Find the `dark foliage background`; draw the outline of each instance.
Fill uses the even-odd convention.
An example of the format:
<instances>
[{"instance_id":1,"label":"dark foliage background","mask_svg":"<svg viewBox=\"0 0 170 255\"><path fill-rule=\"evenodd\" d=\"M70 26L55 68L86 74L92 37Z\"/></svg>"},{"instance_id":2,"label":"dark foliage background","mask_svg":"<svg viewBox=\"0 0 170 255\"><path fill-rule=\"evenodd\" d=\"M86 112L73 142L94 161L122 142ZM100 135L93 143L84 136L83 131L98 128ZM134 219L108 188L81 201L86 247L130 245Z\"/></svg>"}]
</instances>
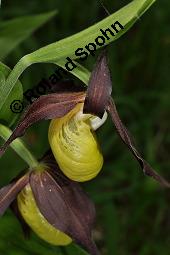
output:
<instances>
[{"instance_id":1,"label":"dark foliage background","mask_svg":"<svg viewBox=\"0 0 170 255\"><path fill-rule=\"evenodd\" d=\"M170 125L169 121L170 109L169 65L170 55L170 35L169 31L170 23L170 0L157 1L151 8L135 25L131 30L118 40L109 46L109 59L113 82L113 95L117 103L122 118L135 138L137 145L151 165L170 180ZM143 175L137 163L116 134L111 122L107 121L98 133L105 159L105 164L102 172L97 178L83 185L96 204L97 212L97 219L94 236L102 254L131 255L170 255L170 191L163 189L151 179ZM2 0L2 5L0 13L0 21L2 21L20 16L36 14L58 9L58 14L38 30L28 39L18 46L3 62L12 68L22 56L45 45L77 32L102 19L105 15L97 1L91 0L81 1L71 0L67 1L51 0L46 1L36 0L23 1L19 0ZM66 255L77 255L84 254L73 245L64 249L48 245L33 234L30 241L25 241L18 223L9 210L4 217L0 219L0 255ZM40 123L29 129L24 139L36 156L40 157L49 147L47 137L48 121ZM9 148L6 153L0 161L0 186L7 183L27 165ZM30 67L22 76L22 82L25 90L34 87L43 77L47 77L55 70L55 66L44 64L38 64ZM129 2L121 0L104 0L105 4L111 13ZM90 57L84 64L91 70L97 56L97 51L96 58Z\"/></svg>"}]
</instances>

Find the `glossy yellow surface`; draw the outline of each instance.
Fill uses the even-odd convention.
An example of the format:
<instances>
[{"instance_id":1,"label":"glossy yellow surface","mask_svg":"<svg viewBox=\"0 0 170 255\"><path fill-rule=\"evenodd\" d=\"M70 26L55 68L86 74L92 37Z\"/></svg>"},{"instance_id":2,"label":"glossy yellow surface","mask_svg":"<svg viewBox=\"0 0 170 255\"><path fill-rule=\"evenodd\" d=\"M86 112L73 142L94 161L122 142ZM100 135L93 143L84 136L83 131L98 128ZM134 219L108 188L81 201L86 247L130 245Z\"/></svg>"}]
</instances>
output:
<instances>
[{"instance_id":1,"label":"glossy yellow surface","mask_svg":"<svg viewBox=\"0 0 170 255\"><path fill-rule=\"evenodd\" d=\"M48 138L49 136L49 142L54 155L61 169L67 177L75 181L84 182L82 181L87 181L95 177L100 171L103 165L103 157L100 150L95 134L91 127L90 123L90 119L94 118L94 116L87 114L80 114L83 104L78 104L75 108L66 115L64 117L52 120L50 124Z\"/></svg>"},{"instance_id":2,"label":"glossy yellow surface","mask_svg":"<svg viewBox=\"0 0 170 255\"><path fill-rule=\"evenodd\" d=\"M54 245L67 245L71 243L72 239L68 236L55 228L50 224L48 222L43 216L40 212L36 204L30 185L28 184L19 194L17 198L18 203L18 207L22 216L26 222L35 233L41 238L47 242Z\"/></svg>"}]
</instances>

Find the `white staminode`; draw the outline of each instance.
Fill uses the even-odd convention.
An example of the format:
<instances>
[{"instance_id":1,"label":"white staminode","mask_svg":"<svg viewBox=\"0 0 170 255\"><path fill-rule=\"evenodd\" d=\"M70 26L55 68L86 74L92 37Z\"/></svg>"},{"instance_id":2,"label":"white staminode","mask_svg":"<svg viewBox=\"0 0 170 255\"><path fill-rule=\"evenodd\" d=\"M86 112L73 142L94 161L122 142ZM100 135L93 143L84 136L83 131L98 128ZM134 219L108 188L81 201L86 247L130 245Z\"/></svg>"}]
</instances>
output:
<instances>
[{"instance_id":1,"label":"white staminode","mask_svg":"<svg viewBox=\"0 0 170 255\"><path fill-rule=\"evenodd\" d=\"M96 130L104 124L107 119L108 114L107 113L105 110L103 117L102 118L102 119L98 117L93 117L95 118L90 119L91 126L93 130Z\"/></svg>"},{"instance_id":2,"label":"white staminode","mask_svg":"<svg viewBox=\"0 0 170 255\"><path fill-rule=\"evenodd\" d=\"M106 111L105 111L103 116L102 119L96 116L94 116L90 114L84 114L83 111L83 106L82 108L75 116L76 119L79 120L84 120L89 119L91 127L94 131L96 130L104 124L106 120L108 115Z\"/></svg>"}]
</instances>

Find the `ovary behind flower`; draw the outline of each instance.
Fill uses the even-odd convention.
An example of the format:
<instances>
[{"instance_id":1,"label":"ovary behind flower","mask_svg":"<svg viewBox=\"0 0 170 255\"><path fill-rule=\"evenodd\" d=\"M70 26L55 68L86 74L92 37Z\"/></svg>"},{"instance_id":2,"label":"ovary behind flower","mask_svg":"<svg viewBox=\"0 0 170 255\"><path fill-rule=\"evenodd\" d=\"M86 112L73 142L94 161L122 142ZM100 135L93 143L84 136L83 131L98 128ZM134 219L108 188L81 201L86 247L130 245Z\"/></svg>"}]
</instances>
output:
<instances>
[{"instance_id":1,"label":"ovary behind flower","mask_svg":"<svg viewBox=\"0 0 170 255\"><path fill-rule=\"evenodd\" d=\"M64 117L55 119L51 121L48 134L50 145L57 162L64 173L67 177L75 181L84 182L82 181L87 181L95 177L100 171L103 165L103 157L99 147L95 133L93 129L94 124L99 118L94 116L90 114L82 114L83 104L77 104L73 110L72 110L66 115Z\"/></svg>"}]
</instances>

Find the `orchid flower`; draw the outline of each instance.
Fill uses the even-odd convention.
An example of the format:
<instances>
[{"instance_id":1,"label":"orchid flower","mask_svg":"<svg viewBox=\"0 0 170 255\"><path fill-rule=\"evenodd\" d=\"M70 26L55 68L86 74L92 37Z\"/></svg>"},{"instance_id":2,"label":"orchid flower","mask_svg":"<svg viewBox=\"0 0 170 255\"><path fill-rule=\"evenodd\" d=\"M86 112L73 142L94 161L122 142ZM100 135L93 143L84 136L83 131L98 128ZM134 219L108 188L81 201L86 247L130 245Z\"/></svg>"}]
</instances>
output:
<instances>
[{"instance_id":1,"label":"orchid flower","mask_svg":"<svg viewBox=\"0 0 170 255\"><path fill-rule=\"evenodd\" d=\"M64 246L69 244L74 241L85 249L92 255L98 255L99 253L95 244L92 239L92 229L95 218L95 208L93 203L83 191L78 183L71 180L64 176L56 163L52 153L48 152L33 169L31 168L23 174L16 178L8 185L0 189L0 216L2 216L8 207L11 206L11 208L19 220L23 228L25 235L28 235L32 229L40 238L53 245L59 245Z\"/></svg>"},{"instance_id":2,"label":"orchid flower","mask_svg":"<svg viewBox=\"0 0 170 255\"><path fill-rule=\"evenodd\" d=\"M105 121L107 117L107 113L109 113L118 134L139 163L145 174L152 177L161 183L163 186L170 187L170 184L165 179L155 172L152 168L143 158L136 148L132 139L127 129L122 122L117 110L115 103L111 96L112 88L112 83L105 50L104 50L98 58L96 65L93 70L90 78L87 90L85 91L76 92L72 91L58 93L54 93L42 96L35 100L22 117L11 136L4 145L0 148L0 155L2 155L11 142L18 137L23 135L28 127L34 123L41 120L48 119L52 120L50 124L48 138L49 136L49 142L55 158L61 170L66 176L72 180L81 182L90 180L98 174L102 168L103 162L103 157L94 131L101 126Z\"/></svg>"}]
</instances>

